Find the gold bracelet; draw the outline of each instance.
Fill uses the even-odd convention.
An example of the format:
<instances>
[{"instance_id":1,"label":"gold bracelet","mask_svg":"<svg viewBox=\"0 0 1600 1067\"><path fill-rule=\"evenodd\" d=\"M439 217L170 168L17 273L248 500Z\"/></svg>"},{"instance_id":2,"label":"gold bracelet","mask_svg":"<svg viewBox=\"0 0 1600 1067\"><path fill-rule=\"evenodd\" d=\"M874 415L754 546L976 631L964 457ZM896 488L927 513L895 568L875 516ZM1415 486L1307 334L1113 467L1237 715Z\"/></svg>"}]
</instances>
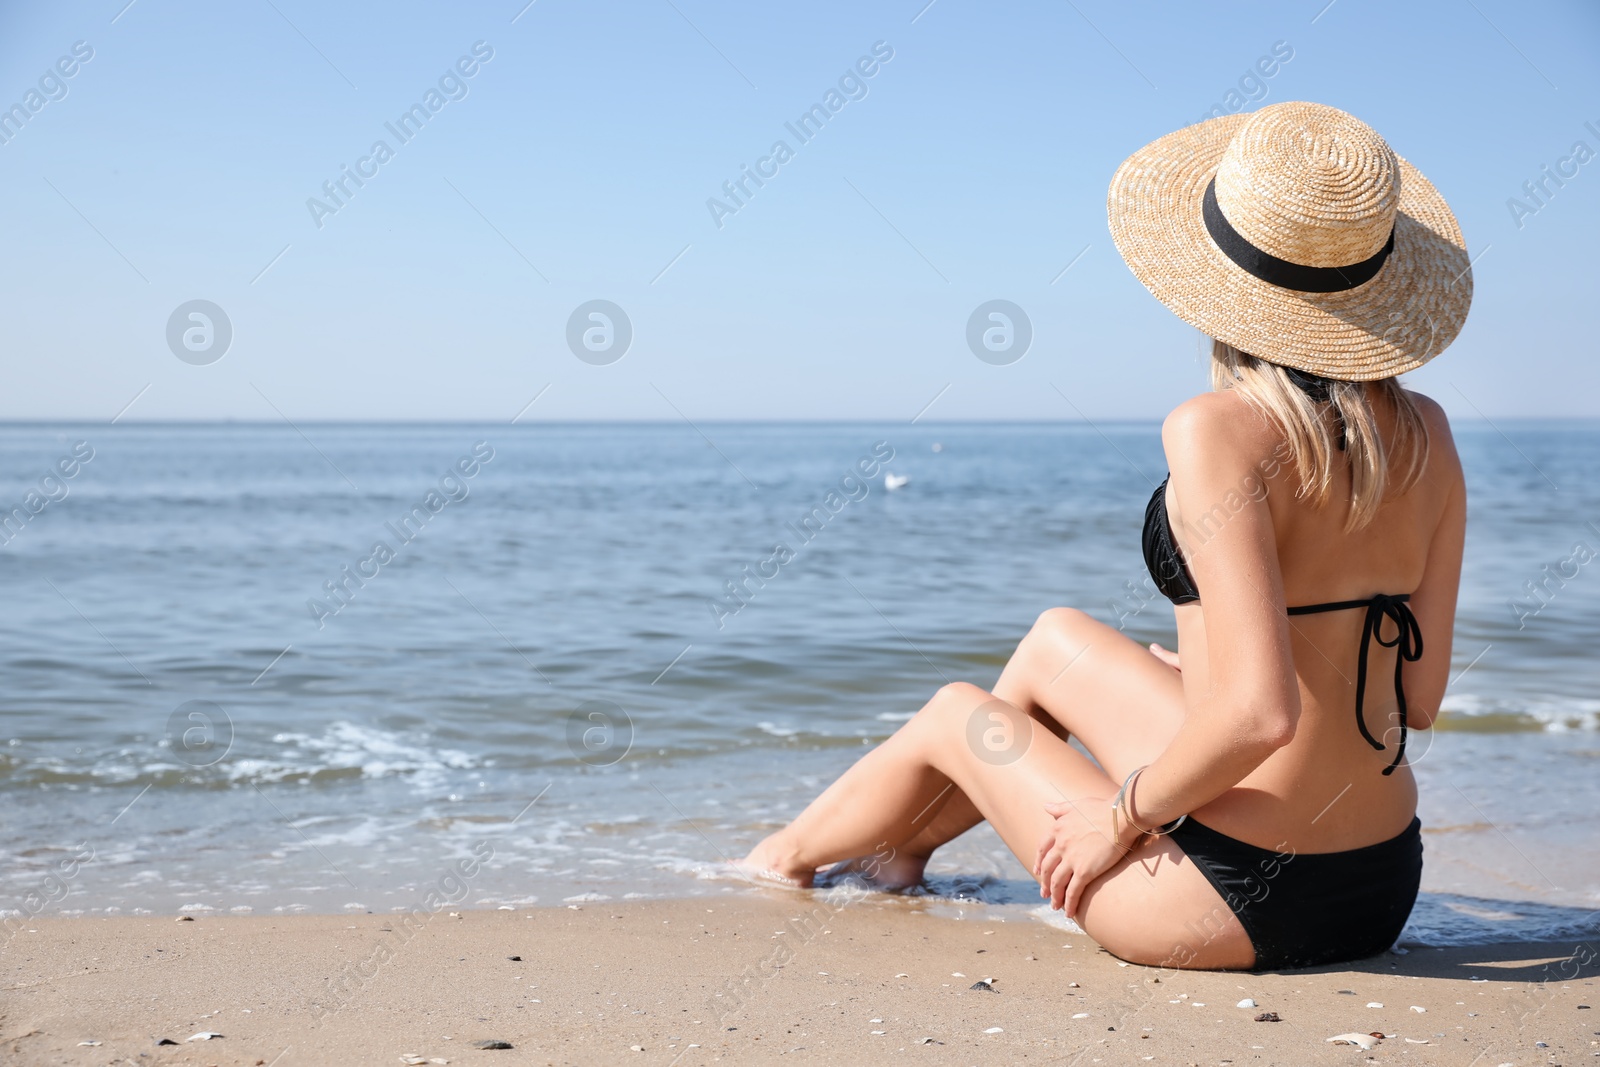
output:
<instances>
[{"instance_id":1,"label":"gold bracelet","mask_svg":"<svg viewBox=\"0 0 1600 1067\"><path fill-rule=\"evenodd\" d=\"M1150 836L1163 836L1173 832L1187 820L1187 814L1181 816L1159 829L1147 829L1139 825L1132 815L1130 799L1133 783L1147 765L1138 767L1129 774L1118 794L1115 805L1122 807L1122 816L1132 826L1143 834Z\"/></svg>"}]
</instances>

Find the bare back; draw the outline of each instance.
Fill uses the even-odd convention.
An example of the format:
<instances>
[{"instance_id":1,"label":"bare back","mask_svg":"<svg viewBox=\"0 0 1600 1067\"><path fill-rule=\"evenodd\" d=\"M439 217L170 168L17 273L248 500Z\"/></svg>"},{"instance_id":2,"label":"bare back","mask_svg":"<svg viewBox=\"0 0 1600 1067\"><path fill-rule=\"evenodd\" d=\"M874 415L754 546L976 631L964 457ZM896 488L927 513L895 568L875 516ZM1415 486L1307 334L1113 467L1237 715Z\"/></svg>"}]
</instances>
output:
<instances>
[{"instance_id":1,"label":"bare back","mask_svg":"<svg viewBox=\"0 0 1600 1067\"><path fill-rule=\"evenodd\" d=\"M1298 479L1279 435L1238 395L1223 391L1195 398L1190 418L1226 423L1233 446L1219 456L1173 456L1174 477L1166 497L1172 529L1185 558L1212 568L1226 565L1227 539L1208 534L1231 513L1229 499L1212 500L1218 480L1208 477L1211 489L1188 493L1180 480L1184 463L1213 461L1232 470L1242 490L1264 487L1281 582L1261 595L1281 595L1285 606L1368 599L1376 594L1407 594L1422 632L1424 655L1402 669L1411 729L1431 726L1447 681L1465 514L1464 482L1447 421L1438 405L1414 393L1431 438L1427 465L1417 483L1404 493L1388 492L1371 524L1352 532L1343 529L1352 483L1348 469L1337 469L1329 504L1320 508L1297 496ZM1409 766L1426 752L1426 744L1411 746L1407 763L1383 775L1399 738L1399 714L1394 688L1396 650L1371 642L1363 716L1369 732L1387 748L1377 752L1362 736L1355 719L1357 665L1365 619L1361 609L1288 617L1288 640L1301 706L1293 739L1233 787L1193 814L1222 833L1262 846L1316 854L1360 847L1396 836L1410 823L1416 809L1416 785ZM1212 686L1203 586L1201 603L1175 607L1186 701L1191 706ZM1378 411L1383 439L1392 440L1394 412ZM1393 623L1385 621L1384 637L1393 637Z\"/></svg>"}]
</instances>

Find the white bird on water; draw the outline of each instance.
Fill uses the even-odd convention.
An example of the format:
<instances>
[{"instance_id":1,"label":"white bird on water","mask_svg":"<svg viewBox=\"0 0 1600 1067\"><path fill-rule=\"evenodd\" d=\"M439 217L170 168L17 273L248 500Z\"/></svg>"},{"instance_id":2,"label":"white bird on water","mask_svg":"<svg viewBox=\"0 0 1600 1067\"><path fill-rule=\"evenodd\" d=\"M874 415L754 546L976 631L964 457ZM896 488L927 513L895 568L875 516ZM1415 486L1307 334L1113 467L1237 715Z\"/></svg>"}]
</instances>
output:
<instances>
[{"instance_id":1,"label":"white bird on water","mask_svg":"<svg viewBox=\"0 0 1600 1067\"><path fill-rule=\"evenodd\" d=\"M891 491L898 489L908 484L910 480L909 476L898 475L886 472L884 481L885 489Z\"/></svg>"}]
</instances>

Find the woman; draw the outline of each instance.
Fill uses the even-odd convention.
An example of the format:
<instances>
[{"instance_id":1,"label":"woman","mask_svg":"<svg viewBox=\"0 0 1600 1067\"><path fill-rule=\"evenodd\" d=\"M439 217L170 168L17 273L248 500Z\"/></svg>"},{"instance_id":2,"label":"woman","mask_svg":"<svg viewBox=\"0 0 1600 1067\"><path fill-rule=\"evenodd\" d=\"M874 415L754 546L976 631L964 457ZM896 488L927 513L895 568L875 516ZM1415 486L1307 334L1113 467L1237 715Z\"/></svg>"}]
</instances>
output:
<instances>
[{"instance_id":1,"label":"woman","mask_svg":"<svg viewBox=\"0 0 1600 1067\"><path fill-rule=\"evenodd\" d=\"M1431 726L1446 687L1465 524L1464 483L1444 412L1433 401L1400 388L1394 375L1420 366L1457 336L1471 299L1470 267L1458 226L1438 192L1364 123L1329 106L1290 102L1194 125L1147 145L1119 168L1107 199L1111 231L1132 272L1176 314L1213 337L1213 391L1180 404L1162 426L1170 473L1146 511L1145 555L1156 585L1173 601L1181 655L1145 647L1068 607L1043 613L989 692L963 682L944 686L912 720L848 771L788 826L758 844L743 865L807 887L821 867L857 856L881 886L914 885L935 849L986 818L1040 882L1042 893L1117 957L1150 965L1261 970L1345 961L1382 952L1398 937L1417 895L1422 863L1415 780L1404 758L1407 732ZM1075 736L1094 762L1067 744Z\"/></svg>"}]
</instances>

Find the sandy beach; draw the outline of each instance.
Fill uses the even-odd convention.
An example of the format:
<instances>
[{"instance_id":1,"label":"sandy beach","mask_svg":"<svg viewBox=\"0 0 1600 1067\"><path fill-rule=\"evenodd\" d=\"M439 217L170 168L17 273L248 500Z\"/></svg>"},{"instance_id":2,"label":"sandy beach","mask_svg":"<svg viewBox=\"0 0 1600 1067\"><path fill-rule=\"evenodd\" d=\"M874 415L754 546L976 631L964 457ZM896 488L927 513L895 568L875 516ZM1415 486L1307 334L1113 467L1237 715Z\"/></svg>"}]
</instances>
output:
<instances>
[{"instance_id":1,"label":"sandy beach","mask_svg":"<svg viewBox=\"0 0 1600 1067\"><path fill-rule=\"evenodd\" d=\"M329 1065L418 1063L647 1064L814 1062L1236 1064L1579 1064L1600 1055L1600 960L1589 945L1507 945L1391 953L1350 967L1267 975L1165 971L1120 963L1086 938L1034 920L1000 921L944 903L771 890L716 897L527 909L349 916L48 918L23 925L4 948L0 1056L9 1064ZM1345 1033L1382 1034L1371 1049L1325 1040Z\"/></svg>"}]
</instances>

